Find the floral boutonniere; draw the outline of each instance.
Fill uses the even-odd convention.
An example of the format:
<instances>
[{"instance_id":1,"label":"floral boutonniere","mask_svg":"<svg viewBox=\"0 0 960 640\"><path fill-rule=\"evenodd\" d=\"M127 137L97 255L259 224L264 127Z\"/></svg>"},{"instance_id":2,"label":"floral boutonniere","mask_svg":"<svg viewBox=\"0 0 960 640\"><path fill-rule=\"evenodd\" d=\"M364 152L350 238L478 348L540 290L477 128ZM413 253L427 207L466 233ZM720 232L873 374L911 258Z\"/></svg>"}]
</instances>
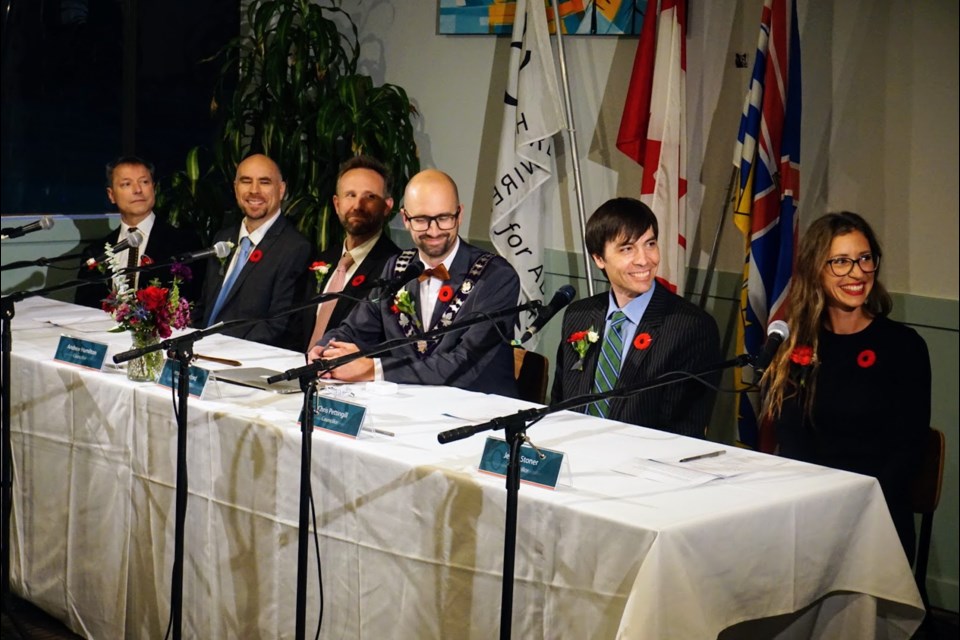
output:
<instances>
[{"instance_id":1,"label":"floral boutonniere","mask_svg":"<svg viewBox=\"0 0 960 640\"><path fill-rule=\"evenodd\" d=\"M395 314L403 313L413 318L416 318L416 311L414 305L414 303L409 291L405 289L402 289L397 292L394 298L394 303L391 308L392 312Z\"/></svg>"},{"instance_id":2,"label":"floral boutonniere","mask_svg":"<svg viewBox=\"0 0 960 640\"><path fill-rule=\"evenodd\" d=\"M448 285L443 285L440 289L438 293L438 300L443 303L450 302L454 295L454 291L452 287Z\"/></svg>"},{"instance_id":3,"label":"floral boutonniere","mask_svg":"<svg viewBox=\"0 0 960 640\"><path fill-rule=\"evenodd\" d=\"M790 362L798 366L798 381L800 388L804 387L812 367L811 366L814 362L814 352L811 346L807 345L796 345L789 356Z\"/></svg>"},{"instance_id":4,"label":"floral boutonniere","mask_svg":"<svg viewBox=\"0 0 960 640\"><path fill-rule=\"evenodd\" d=\"M260 261L263 257L263 252L259 249L255 249L249 254L248 261L252 263L256 263Z\"/></svg>"},{"instance_id":5,"label":"floral boutonniere","mask_svg":"<svg viewBox=\"0 0 960 640\"><path fill-rule=\"evenodd\" d=\"M873 366L876 362L877 358L876 354L873 350L867 349L858 354L857 363L861 368L868 368Z\"/></svg>"},{"instance_id":6,"label":"floral boutonniere","mask_svg":"<svg viewBox=\"0 0 960 640\"><path fill-rule=\"evenodd\" d=\"M224 275L226 267L231 257L236 244L230 241L225 241L228 246L228 250L226 256L222 257L218 257L220 265L219 275Z\"/></svg>"},{"instance_id":7,"label":"floral boutonniere","mask_svg":"<svg viewBox=\"0 0 960 640\"><path fill-rule=\"evenodd\" d=\"M652 342L652 338L649 333L643 332L644 333L637 334L633 342L634 347L639 350L645 350L651 346Z\"/></svg>"},{"instance_id":8,"label":"floral boutonniere","mask_svg":"<svg viewBox=\"0 0 960 640\"><path fill-rule=\"evenodd\" d=\"M310 265L309 270L313 272L315 276L317 284L317 292L320 293L322 284L330 269L330 265L328 263L321 261L315 261Z\"/></svg>"},{"instance_id":9,"label":"floral boutonniere","mask_svg":"<svg viewBox=\"0 0 960 640\"><path fill-rule=\"evenodd\" d=\"M578 355L578 360L572 369L582 372L585 356L592 344L596 343L599 339L599 335L595 330L593 326L588 329L574 332L567 338L566 342L569 343Z\"/></svg>"}]
</instances>

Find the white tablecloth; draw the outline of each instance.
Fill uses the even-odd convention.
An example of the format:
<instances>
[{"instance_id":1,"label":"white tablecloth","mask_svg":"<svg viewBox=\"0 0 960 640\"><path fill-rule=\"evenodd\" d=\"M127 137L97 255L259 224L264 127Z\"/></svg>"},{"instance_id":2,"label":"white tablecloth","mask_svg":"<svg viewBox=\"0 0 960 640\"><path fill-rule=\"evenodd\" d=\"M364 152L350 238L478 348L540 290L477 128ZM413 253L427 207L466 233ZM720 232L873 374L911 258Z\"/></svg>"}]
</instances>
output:
<instances>
[{"instance_id":1,"label":"white tablecloth","mask_svg":"<svg viewBox=\"0 0 960 640\"><path fill-rule=\"evenodd\" d=\"M729 637L909 637L923 616L922 604L875 479L733 449L711 461L739 474L699 484L663 483L649 473L649 458L674 458L725 447L577 414L563 413L548 417L528 430L536 445L564 451L567 463L556 492L524 484L520 493L513 629L516 638L700 638ZM51 360L61 333L111 343L113 353L129 348L129 336L103 332L110 325L100 312L45 300L20 302L14 324L12 371L12 430L14 466L13 589L90 638L159 638L167 627L173 549L176 430L169 388L129 382L122 372L85 370ZM518 410L525 403L448 388L402 387L393 395L374 395L359 384L340 388L368 409L365 425L396 435L364 434L357 440L317 431L313 440L312 480L320 537L324 605L323 638L495 638L499 625L505 493L503 480L476 472L485 438L478 436L441 447L437 432ZM189 401L189 499L186 518L183 629L188 638L286 638L294 634L300 453L299 394L289 397L212 381L203 399ZM197 352L281 370L304 363L301 355L216 335L197 343ZM307 621L311 636L320 607L312 548Z\"/></svg>"}]
</instances>

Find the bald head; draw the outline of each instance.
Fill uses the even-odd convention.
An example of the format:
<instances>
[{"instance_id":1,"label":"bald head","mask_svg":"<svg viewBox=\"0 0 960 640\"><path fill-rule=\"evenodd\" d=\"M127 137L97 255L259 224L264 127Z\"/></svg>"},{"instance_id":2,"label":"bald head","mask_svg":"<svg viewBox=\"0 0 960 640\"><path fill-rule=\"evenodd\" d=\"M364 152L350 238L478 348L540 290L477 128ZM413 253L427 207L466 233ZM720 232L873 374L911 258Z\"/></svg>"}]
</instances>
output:
<instances>
[{"instance_id":1,"label":"bald head","mask_svg":"<svg viewBox=\"0 0 960 640\"><path fill-rule=\"evenodd\" d=\"M462 209L456 184L450 176L440 170L428 169L417 174L410 179L405 190L403 211L405 227L410 231L413 240L420 252L421 259L430 266L435 266L444 260L454 248L460 226ZM441 224L451 228L440 229Z\"/></svg>"},{"instance_id":2,"label":"bald head","mask_svg":"<svg viewBox=\"0 0 960 640\"><path fill-rule=\"evenodd\" d=\"M280 209L280 204L285 193L285 186L279 168L275 162L265 155L255 154L245 159L238 165L234 184L236 199L245 216L244 223L249 231L253 231L278 213Z\"/></svg>"}]
</instances>

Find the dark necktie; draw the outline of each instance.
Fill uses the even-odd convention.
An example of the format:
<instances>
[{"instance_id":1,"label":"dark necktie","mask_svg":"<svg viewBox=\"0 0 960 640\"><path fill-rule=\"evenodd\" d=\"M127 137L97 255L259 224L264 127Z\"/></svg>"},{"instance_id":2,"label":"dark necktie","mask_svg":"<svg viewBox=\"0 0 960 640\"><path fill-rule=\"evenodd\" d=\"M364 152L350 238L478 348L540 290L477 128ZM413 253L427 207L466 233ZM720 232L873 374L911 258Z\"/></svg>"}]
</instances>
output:
<instances>
[{"instance_id":1,"label":"dark necktie","mask_svg":"<svg viewBox=\"0 0 960 640\"><path fill-rule=\"evenodd\" d=\"M131 269L137 268L139 265L139 251L137 247L129 247L126 267L128 272L126 276L127 282L130 289L136 290L137 277L137 273L128 271ZM137 232L138 231L137 227L130 227L128 230L128 236Z\"/></svg>"}]
</instances>

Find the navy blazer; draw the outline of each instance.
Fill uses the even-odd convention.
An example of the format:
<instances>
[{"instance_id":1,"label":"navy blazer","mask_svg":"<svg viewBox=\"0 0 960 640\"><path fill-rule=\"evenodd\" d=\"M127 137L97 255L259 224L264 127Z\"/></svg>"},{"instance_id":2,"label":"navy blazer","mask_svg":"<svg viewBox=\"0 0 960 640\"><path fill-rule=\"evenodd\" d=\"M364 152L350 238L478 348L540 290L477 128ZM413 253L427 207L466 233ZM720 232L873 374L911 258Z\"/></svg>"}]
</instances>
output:
<instances>
[{"instance_id":1,"label":"navy blazer","mask_svg":"<svg viewBox=\"0 0 960 640\"><path fill-rule=\"evenodd\" d=\"M367 280L379 278L388 259L400 253L400 248L383 232L365 258L358 266L352 277L362 276ZM307 280L304 300L308 300L320 294L334 271L343 253L343 245L339 244L322 252L316 259L332 266L326 276L318 283L313 274ZM316 322L317 304L304 311L300 319L301 344L305 347L302 351L307 351L315 345L308 344ZM344 297L337 299L327 327L329 330L337 327L349 314L357 304L357 300Z\"/></svg>"},{"instance_id":2,"label":"navy blazer","mask_svg":"<svg viewBox=\"0 0 960 640\"><path fill-rule=\"evenodd\" d=\"M262 255L259 261L248 260L239 274L216 320L225 321L240 319L248 320L271 317L300 301L307 275L314 277L309 271L311 248L307 240L282 213L256 247ZM228 329L224 334L265 344L299 350L301 341L290 332L290 317ZM193 320L195 325L205 328L221 287L230 258L224 259L223 266L216 257L210 257L207 264L207 273L201 298L194 310ZM238 223L217 233L214 242L227 241L237 244L240 228Z\"/></svg>"},{"instance_id":3,"label":"navy blazer","mask_svg":"<svg viewBox=\"0 0 960 640\"><path fill-rule=\"evenodd\" d=\"M674 371L697 372L720 361L720 344L718 328L713 318L693 304L657 285L635 335L646 333L652 338L646 350L631 345L614 388L621 388L652 381L663 374ZM611 400L610 419L695 437L703 438L709 422L716 392L695 380L688 380L641 392L632 396ZM602 342L610 294L606 292L572 303L564 314L562 338L557 352L552 401L557 402L593 392L595 369ZM585 357L582 371L574 370L578 357L572 345L566 342L566 336L593 327L600 335L600 339L590 347ZM703 377L714 386L719 380L719 372Z\"/></svg>"},{"instance_id":4,"label":"navy blazer","mask_svg":"<svg viewBox=\"0 0 960 640\"><path fill-rule=\"evenodd\" d=\"M431 353L422 358L413 345L407 345L380 356L385 379L400 383L453 386L470 390L516 397L513 351L509 344L517 319L515 315L445 334ZM396 315L391 310L393 299L389 298L378 302L357 305L343 323L323 336L322 341L333 339L355 343L362 350L370 349L385 341L405 337ZM497 255L488 264L455 318L454 323L476 316L476 312L493 312L517 306L520 293L519 279L513 267ZM485 252L461 240L458 251L449 269L451 278L446 284L458 292L471 266ZM435 328L443 312L450 304L437 300L429 329ZM420 301L419 282L415 280L406 285L417 307ZM396 258L391 258L384 269L383 277L392 277Z\"/></svg>"},{"instance_id":5,"label":"navy blazer","mask_svg":"<svg viewBox=\"0 0 960 640\"><path fill-rule=\"evenodd\" d=\"M146 255L158 264L170 262L172 257L201 249L199 237L192 230L172 227L169 223L157 216L150 234ZM104 279L107 275L95 269L90 270L83 266L88 258L94 258L102 255L106 244L114 245L119 241L120 227L109 234L90 243L84 250L83 262L78 273L78 278L84 280ZM79 287L76 291L74 303L99 309L102 301L110 291L111 285L109 281L101 284L92 284ZM193 275L191 280L182 284L180 294L189 301L194 302L199 295L204 278L205 262L199 261L189 265ZM167 286L172 279L169 271L156 270L140 274L139 285L142 289L152 279L157 278Z\"/></svg>"}]
</instances>

